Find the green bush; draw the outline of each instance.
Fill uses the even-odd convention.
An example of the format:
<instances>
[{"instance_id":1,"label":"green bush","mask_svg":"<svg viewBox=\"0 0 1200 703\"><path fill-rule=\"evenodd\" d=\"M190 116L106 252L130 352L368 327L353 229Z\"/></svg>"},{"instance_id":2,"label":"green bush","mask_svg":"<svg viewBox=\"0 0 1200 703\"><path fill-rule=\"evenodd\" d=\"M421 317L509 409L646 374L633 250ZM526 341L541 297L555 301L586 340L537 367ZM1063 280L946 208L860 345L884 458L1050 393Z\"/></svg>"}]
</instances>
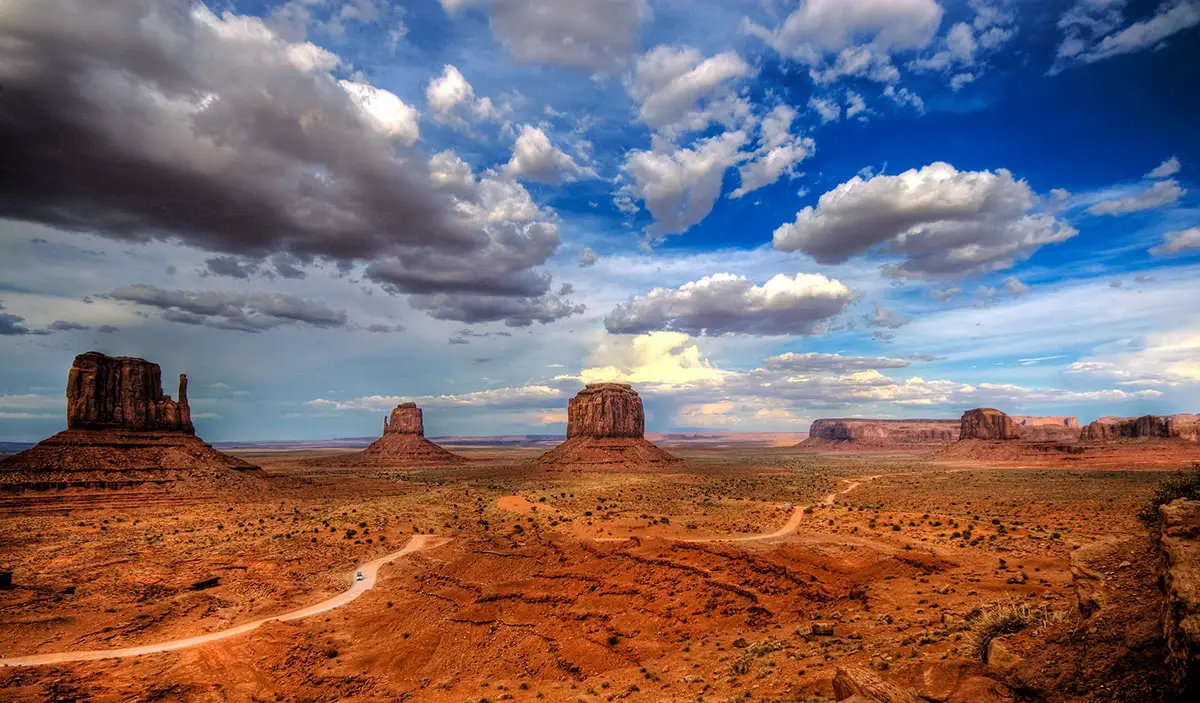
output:
<instances>
[{"instance_id":1,"label":"green bush","mask_svg":"<svg viewBox=\"0 0 1200 703\"><path fill-rule=\"evenodd\" d=\"M1196 464L1191 471L1181 471L1163 481L1156 489L1150 501L1139 510L1138 518L1148 525L1157 525L1159 520L1159 507L1180 498L1195 500L1200 499L1200 464Z\"/></svg>"}]
</instances>

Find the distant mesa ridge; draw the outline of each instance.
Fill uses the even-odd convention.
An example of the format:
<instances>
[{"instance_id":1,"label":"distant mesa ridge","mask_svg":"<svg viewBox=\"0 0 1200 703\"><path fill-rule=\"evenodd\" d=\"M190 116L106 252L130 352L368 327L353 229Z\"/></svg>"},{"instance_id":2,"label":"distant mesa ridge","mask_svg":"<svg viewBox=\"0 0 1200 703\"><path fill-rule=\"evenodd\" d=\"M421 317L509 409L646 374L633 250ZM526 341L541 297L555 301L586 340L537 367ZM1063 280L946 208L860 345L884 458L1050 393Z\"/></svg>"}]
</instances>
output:
<instances>
[{"instance_id":1,"label":"distant mesa ridge","mask_svg":"<svg viewBox=\"0 0 1200 703\"><path fill-rule=\"evenodd\" d=\"M925 419L881 419L839 418L814 420L809 429L809 437L798 446L805 447L818 447L830 444L856 444L873 445L944 444L958 440L960 423L955 420Z\"/></svg>"},{"instance_id":2,"label":"distant mesa ridge","mask_svg":"<svg viewBox=\"0 0 1200 703\"><path fill-rule=\"evenodd\" d=\"M1195 442L1200 440L1200 414L1176 414L1167 416L1148 415L1132 418L1106 417L1096 420L1083 429L1081 438L1086 441L1111 441L1125 439L1164 438L1178 438Z\"/></svg>"},{"instance_id":3,"label":"distant mesa ridge","mask_svg":"<svg viewBox=\"0 0 1200 703\"><path fill-rule=\"evenodd\" d=\"M35 490L80 487L117 488L132 485L179 485L252 491L262 486L258 467L219 451L196 437L188 403L186 375L180 374L178 401L163 393L159 365L136 357L110 357L94 351L76 356L68 376L66 392L68 429L48 438L28 450L0 460L0 487L6 490Z\"/></svg>"},{"instance_id":4,"label":"distant mesa ridge","mask_svg":"<svg viewBox=\"0 0 1200 703\"><path fill-rule=\"evenodd\" d=\"M588 466L634 467L676 463L680 460L645 439L645 416L641 398L628 384L603 383L588 385L568 402L567 440L538 459L539 464L558 467Z\"/></svg>"}]
</instances>

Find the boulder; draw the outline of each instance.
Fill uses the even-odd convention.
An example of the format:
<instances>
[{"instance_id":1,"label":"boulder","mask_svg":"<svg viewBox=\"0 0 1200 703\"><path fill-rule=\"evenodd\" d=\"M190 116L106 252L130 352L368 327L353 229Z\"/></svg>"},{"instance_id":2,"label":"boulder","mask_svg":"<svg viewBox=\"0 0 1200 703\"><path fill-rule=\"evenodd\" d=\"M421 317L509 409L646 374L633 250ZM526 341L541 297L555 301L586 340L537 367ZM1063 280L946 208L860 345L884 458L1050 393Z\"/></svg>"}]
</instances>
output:
<instances>
[{"instance_id":1,"label":"boulder","mask_svg":"<svg viewBox=\"0 0 1200 703\"><path fill-rule=\"evenodd\" d=\"M162 392L161 369L157 364L136 357L110 357L97 352L87 352L76 357L69 374L66 392L67 400L67 429L103 430L108 429L166 431L194 434L187 398L187 377L181 373L179 380L179 401L173 400Z\"/></svg>"},{"instance_id":2,"label":"boulder","mask_svg":"<svg viewBox=\"0 0 1200 703\"><path fill-rule=\"evenodd\" d=\"M1014 440L1020 438L1019 425L1006 414L996 409L990 408L978 408L965 412L962 416L960 426L960 439L1001 440Z\"/></svg>"},{"instance_id":3,"label":"boulder","mask_svg":"<svg viewBox=\"0 0 1200 703\"><path fill-rule=\"evenodd\" d=\"M926 419L904 420L819 419L810 424L809 437L800 446L819 446L833 442L875 445L916 444L936 444L953 442L959 438L960 422L952 420L930 420Z\"/></svg>"},{"instance_id":4,"label":"boulder","mask_svg":"<svg viewBox=\"0 0 1200 703\"><path fill-rule=\"evenodd\" d=\"M1072 551L1069 558L1069 567L1076 596L1076 605L1081 617L1091 617L1103 608L1105 599L1105 578L1103 572L1094 562L1105 554L1109 546L1105 542L1084 546Z\"/></svg>"},{"instance_id":5,"label":"boulder","mask_svg":"<svg viewBox=\"0 0 1200 703\"><path fill-rule=\"evenodd\" d=\"M874 703L920 703L920 699L898 686L886 681L870 670L863 667L837 666L833 682L834 697L836 701L844 701L857 696Z\"/></svg>"},{"instance_id":6,"label":"boulder","mask_svg":"<svg viewBox=\"0 0 1200 703\"><path fill-rule=\"evenodd\" d=\"M641 399L629 384L605 383L600 384L589 384L569 401L568 412L567 438L580 437L613 438L644 438L645 417Z\"/></svg>"},{"instance_id":7,"label":"boulder","mask_svg":"<svg viewBox=\"0 0 1200 703\"><path fill-rule=\"evenodd\" d=\"M989 642L985 656L985 660L988 665L1000 670L1012 669L1023 662L1024 658L1017 654L1013 650L1011 637L1002 635L994 638Z\"/></svg>"},{"instance_id":8,"label":"boulder","mask_svg":"<svg viewBox=\"0 0 1200 703\"><path fill-rule=\"evenodd\" d=\"M1160 552L1159 581L1163 590L1162 630L1167 640L1173 680L1183 693L1194 695L1200 691L1200 501L1180 499L1159 507L1160 526L1156 536Z\"/></svg>"}]
</instances>

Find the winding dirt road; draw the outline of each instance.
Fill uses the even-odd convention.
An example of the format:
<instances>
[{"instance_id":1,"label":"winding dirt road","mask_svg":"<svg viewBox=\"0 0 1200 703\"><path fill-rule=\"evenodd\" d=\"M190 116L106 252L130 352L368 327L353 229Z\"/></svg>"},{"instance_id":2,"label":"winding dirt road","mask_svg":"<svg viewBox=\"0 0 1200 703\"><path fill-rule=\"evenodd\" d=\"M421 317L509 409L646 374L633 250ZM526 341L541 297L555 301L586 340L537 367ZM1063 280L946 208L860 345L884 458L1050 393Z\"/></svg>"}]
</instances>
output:
<instances>
[{"instance_id":1,"label":"winding dirt road","mask_svg":"<svg viewBox=\"0 0 1200 703\"><path fill-rule=\"evenodd\" d=\"M749 535L697 538L665 538L672 541L690 543L744 542L759 541L764 541L786 537L793 534L805 517L805 513L811 506L796 506L788 521L775 532ZM839 479L848 483L844 489L827 494L819 504L825 506L832 505L838 496L846 494L866 482L872 481L888 474L881 474L871 476L846 479ZM619 542L628 541L631 537L593 537L590 541L601 542Z\"/></svg>"},{"instance_id":2,"label":"winding dirt road","mask_svg":"<svg viewBox=\"0 0 1200 703\"><path fill-rule=\"evenodd\" d=\"M375 586L380 566L412 553L437 547L451 541L448 537L417 535L402 549L361 565L355 570L363 572L364 580L352 582L352 587L342 593L302 609L245 623L225 630L182 639L118 649L80 651L42 654L0 659L0 667L34 666L130 657L178 650L227 639L255 630L267 622L295 620L326 612L350 603ZM789 520L775 532L752 535L681 539L675 541L694 543L767 541L792 535L805 517L805 511L811 506L796 506ZM877 479L885 474L843 480L848 484L843 489L826 494L820 505L832 505L838 496L846 494L864 483ZM629 537L593 538L593 541L628 541Z\"/></svg>"},{"instance_id":3,"label":"winding dirt road","mask_svg":"<svg viewBox=\"0 0 1200 703\"><path fill-rule=\"evenodd\" d=\"M360 565L355 571L361 571L365 577L360 581L353 580L356 572L351 572L352 587L342 593L302 609L245 623L225 630L182 639L119 649L95 650L42 654L4 659L0 659L0 667L49 665L80 661L90 661L114 658L124 658L183 649L234 637L254 630L270 621L290 621L326 612L350 603L375 586L380 566L415 552L434 548L449 542L451 538L422 535L416 535L400 550Z\"/></svg>"}]
</instances>

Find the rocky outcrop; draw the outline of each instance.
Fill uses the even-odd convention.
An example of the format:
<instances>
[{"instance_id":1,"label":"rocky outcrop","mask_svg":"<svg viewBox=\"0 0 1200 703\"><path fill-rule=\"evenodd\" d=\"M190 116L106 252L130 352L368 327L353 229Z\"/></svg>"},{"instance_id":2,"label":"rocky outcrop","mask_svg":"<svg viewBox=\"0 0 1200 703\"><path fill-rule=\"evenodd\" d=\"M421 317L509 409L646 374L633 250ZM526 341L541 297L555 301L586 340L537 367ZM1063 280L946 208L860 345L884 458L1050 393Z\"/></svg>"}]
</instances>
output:
<instances>
[{"instance_id":1,"label":"rocky outcrop","mask_svg":"<svg viewBox=\"0 0 1200 703\"><path fill-rule=\"evenodd\" d=\"M567 437L626 438L644 438L645 418L641 399L629 384L604 383L600 384L589 384L569 401Z\"/></svg>"},{"instance_id":2,"label":"rocky outcrop","mask_svg":"<svg viewBox=\"0 0 1200 703\"><path fill-rule=\"evenodd\" d=\"M1159 507L1160 526L1157 537L1161 556L1159 579L1164 597L1162 616L1163 633L1167 641L1171 668L1174 680L1184 696L1179 700L1196 700L1190 697L1200 692L1200 501L1180 499Z\"/></svg>"},{"instance_id":3,"label":"rocky outcrop","mask_svg":"<svg viewBox=\"0 0 1200 703\"><path fill-rule=\"evenodd\" d=\"M160 367L156 364L136 357L110 357L97 352L87 352L76 357L69 373L66 393L68 429L102 430L106 429L167 431L194 434L187 398L187 377L181 373L179 380L179 401L163 394Z\"/></svg>"},{"instance_id":4,"label":"rocky outcrop","mask_svg":"<svg viewBox=\"0 0 1200 703\"><path fill-rule=\"evenodd\" d=\"M854 700L875 703L922 703L920 699L899 686L886 681L870 670L863 667L837 666L832 684L835 700L840 701Z\"/></svg>"},{"instance_id":5,"label":"rocky outcrop","mask_svg":"<svg viewBox=\"0 0 1200 703\"><path fill-rule=\"evenodd\" d=\"M680 460L644 439L645 416L641 398L628 384L605 383L588 385L569 401L567 440L538 459L539 464L558 467L591 466L634 468L642 466L674 463Z\"/></svg>"},{"instance_id":6,"label":"rocky outcrop","mask_svg":"<svg viewBox=\"0 0 1200 703\"><path fill-rule=\"evenodd\" d=\"M1190 414L1178 414L1167 416L1147 415L1135 418L1103 417L1089 424L1083 431L1081 436L1084 441L1110 441L1130 439L1167 438L1178 438L1190 441L1200 441L1200 415Z\"/></svg>"},{"instance_id":7,"label":"rocky outcrop","mask_svg":"<svg viewBox=\"0 0 1200 703\"><path fill-rule=\"evenodd\" d=\"M960 439L973 439L993 441L1022 440L1036 442L1075 442L1079 439L1078 418L1071 416L1010 416L999 410L992 408L980 408L966 411L961 420Z\"/></svg>"},{"instance_id":8,"label":"rocky outcrop","mask_svg":"<svg viewBox=\"0 0 1200 703\"><path fill-rule=\"evenodd\" d=\"M1020 438L1019 425L1003 412L992 408L978 408L967 411L962 415L960 427L960 439L1001 440L1014 440Z\"/></svg>"},{"instance_id":9,"label":"rocky outcrop","mask_svg":"<svg viewBox=\"0 0 1200 703\"><path fill-rule=\"evenodd\" d=\"M882 420L860 419L817 419L811 424L808 438L799 446L821 446L831 443L848 443L870 445L926 444L941 444L957 441L960 430L960 422L952 420Z\"/></svg>"},{"instance_id":10,"label":"rocky outcrop","mask_svg":"<svg viewBox=\"0 0 1200 703\"><path fill-rule=\"evenodd\" d=\"M414 402L399 404L391 413L390 418L384 417L383 435L394 434L424 436L423 419L422 411Z\"/></svg>"},{"instance_id":11,"label":"rocky outcrop","mask_svg":"<svg viewBox=\"0 0 1200 703\"><path fill-rule=\"evenodd\" d=\"M384 420L382 436L362 451L349 455L342 454L317 458L304 462L310 466L333 467L364 467L395 468L448 466L462 463L467 460L424 438L423 411L412 402L397 405Z\"/></svg>"},{"instance_id":12,"label":"rocky outcrop","mask_svg":"<svg viewBox=\"0 0 1200 703\"><path fill-rule=\"evenodd\" d=\"M76 357L67 380L68 429L46 439L26 451L0 460L0 489L19 491L73 488L114 488L138 485L198 487L205 490L228 489L241 493L263 489L259 467L218 451L195 436L188 405L186 376L180 375L178 402L162 392L160 366L144 359L129 357L109 357L93 351Z\"/></svg>"}]
</instances>

